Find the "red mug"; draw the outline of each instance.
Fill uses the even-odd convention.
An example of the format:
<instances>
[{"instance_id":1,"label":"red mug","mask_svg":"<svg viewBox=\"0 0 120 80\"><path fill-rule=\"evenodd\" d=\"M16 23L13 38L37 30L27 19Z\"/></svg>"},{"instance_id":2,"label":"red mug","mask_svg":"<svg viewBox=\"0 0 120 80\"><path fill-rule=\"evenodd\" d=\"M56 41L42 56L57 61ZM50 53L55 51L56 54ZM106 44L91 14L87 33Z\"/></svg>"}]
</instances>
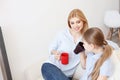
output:
<instances>
[{"instance_id":1,"label":"red mug","mask_svg":"<svg viewBox=\"0 0 120 80\"><path fill-rule=\"evenodd\" d=\"M61 63L65 65L69 63L69 54L67 52L63 52L62 54L61 52L61 58L60 56L61 62Z\"/></svg>"}]
</instances>

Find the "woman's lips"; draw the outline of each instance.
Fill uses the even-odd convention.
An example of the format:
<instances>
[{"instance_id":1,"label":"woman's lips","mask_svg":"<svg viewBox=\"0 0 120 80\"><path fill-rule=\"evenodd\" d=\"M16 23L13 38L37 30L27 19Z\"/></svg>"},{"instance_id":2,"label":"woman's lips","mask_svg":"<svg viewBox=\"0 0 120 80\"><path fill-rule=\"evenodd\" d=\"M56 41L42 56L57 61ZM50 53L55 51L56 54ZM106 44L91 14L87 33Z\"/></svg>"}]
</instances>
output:
<instances>
[{"instance_id":1,"label":"woman's lips","mask_svg":"<svg viewBox=\"0 0 120 80\"><path fill-rule=\"evenodd\" d=\"M73 29L77 30L75 31L77 31L81 28L77 27Z\"/></svg>"}]
</instances>

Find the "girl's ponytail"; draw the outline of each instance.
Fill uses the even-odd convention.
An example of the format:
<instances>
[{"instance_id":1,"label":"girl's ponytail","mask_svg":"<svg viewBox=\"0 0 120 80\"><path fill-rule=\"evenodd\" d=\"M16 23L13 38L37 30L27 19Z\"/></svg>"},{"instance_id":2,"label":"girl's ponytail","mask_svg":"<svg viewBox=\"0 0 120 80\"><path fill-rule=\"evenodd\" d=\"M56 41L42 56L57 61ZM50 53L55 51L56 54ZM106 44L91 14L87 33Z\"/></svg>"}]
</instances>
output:
<instances>
[{"instance_id":1,"label":"girl's ponytail","mask_svg":"<svg viewBox=\"0 0 120 80\"><path fill-rule=\"evenodd\" d=\"M108 44L106 41L103 43L103 47L104 51L101 57L102 58L99 58L95 65L95 66L92 73L91 72L91 76L92 80L97 80L97 78L98 78L101 65L105 62L104 61L110 57L112 53L112 49Z\"/></svg>"}]
</instances>

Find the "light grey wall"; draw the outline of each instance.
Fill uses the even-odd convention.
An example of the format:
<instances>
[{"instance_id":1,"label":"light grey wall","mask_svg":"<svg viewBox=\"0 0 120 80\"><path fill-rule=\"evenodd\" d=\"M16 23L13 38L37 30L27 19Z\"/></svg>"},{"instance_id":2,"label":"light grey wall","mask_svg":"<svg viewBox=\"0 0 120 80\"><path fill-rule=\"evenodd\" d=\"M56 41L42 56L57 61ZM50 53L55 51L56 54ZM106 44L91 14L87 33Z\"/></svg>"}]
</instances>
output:
<instances>
[{"instance_id":1,"label":"light grey wall","mask_svg":"<svg viewBox=\"0 0 120 80\"><path fill-rule=\"evenodd\" d=\"M69 13L72 9L77 8L81 9L85 14L88 19L89 23L89 24L91 27L96 26L100 27L103 31L103 28L106 35L107 29L104 25L103 20L105 11L108 10L114 9L118 10L119 8L118 2L119 0L74 0L0 0L0 26L1 24L3 30L3 34L5 39L6 48L11 69L13 78L13 80L25 80L24 77L24 70L29 66L39 60L41 57L49 55L48 54L48 47L53 38L57 32L65 27L67 27L67 17Z\"/></svg>"}]
</instances>

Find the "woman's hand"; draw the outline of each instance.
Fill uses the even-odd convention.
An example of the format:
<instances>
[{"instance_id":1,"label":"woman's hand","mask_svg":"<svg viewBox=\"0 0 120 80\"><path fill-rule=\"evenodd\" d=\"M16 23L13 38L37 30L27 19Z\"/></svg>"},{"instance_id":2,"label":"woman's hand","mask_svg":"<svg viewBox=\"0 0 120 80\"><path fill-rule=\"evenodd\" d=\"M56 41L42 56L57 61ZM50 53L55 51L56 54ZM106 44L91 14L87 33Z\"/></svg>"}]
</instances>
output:
<instances>
[{"instance_id":1,"label":"woman's hand","mask_svg":"<svg viewBox=\"0 0 120 80\"><path fill-rule=\"evenodd\" d=\"M55 50L52 50L52 54L53 54L56 60L60 60L60 52Z\"/></svg>"},{"instance_id":2,"label":"woman's hand","mask_svg":"<svg viewBox=\"0 0 120 80\"><path fill-rule=\"evenodd\" d=\"M60 54L58 53L54 55L56 60L60 60Z\"/></svg>"}]
</instances>

